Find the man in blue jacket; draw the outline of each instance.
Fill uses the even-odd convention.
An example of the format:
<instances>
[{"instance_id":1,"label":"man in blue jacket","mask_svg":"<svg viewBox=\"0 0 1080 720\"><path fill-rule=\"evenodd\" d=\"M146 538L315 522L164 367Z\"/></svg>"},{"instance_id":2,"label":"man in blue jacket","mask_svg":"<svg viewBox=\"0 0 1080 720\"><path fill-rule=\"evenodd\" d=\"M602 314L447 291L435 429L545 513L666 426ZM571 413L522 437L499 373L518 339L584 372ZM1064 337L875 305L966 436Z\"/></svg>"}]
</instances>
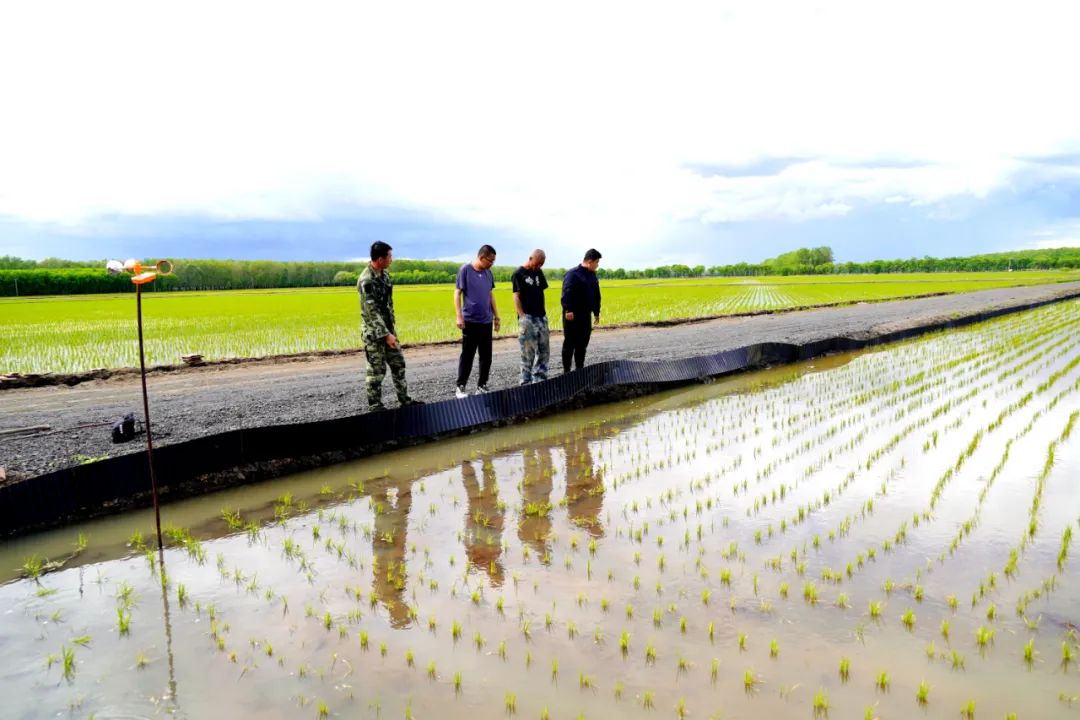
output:
<instances>
[{"instance_id":1,"label":"man in blue jacket","mask_svg":"<svg viewBox=\"0 0 1080 720\"><path fill-rule=\"evenodd\" d=\"M562 348L563 372L571 371L571 360L578 370L584 366L585 353L591 337L593 317L598 324L600 319L601 296L596 272L602 255L595 249L589 249L585 254L583 262L578 266L567 272L564 278L561 301L564 318L564 340Z\"/></svg>"}]
</instances>

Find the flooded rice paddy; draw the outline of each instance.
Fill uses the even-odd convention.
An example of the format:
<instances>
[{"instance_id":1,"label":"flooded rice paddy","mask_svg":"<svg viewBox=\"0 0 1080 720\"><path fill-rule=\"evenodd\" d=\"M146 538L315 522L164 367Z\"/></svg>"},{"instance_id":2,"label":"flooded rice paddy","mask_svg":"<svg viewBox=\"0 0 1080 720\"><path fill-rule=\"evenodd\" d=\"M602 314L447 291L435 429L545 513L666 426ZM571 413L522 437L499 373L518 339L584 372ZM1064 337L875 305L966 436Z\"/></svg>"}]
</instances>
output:
<instances>
[{"instance_id":1,"label":"flooded rice paddy","mask_svg":"<svg viewBox=\"0 0 1080 720\"><path fill-rule=\"evenodd\" d=\"M1080 710L1080 593L1073 538L1080 520L1080 303L1071 302L870 352L828 358L486 432L164 506L168 548L157 554L151 512L124 515L0 544L0 677L5 717L513 718L711 717L744 718L1074 717Z\"/></svg>"}]
</instances>

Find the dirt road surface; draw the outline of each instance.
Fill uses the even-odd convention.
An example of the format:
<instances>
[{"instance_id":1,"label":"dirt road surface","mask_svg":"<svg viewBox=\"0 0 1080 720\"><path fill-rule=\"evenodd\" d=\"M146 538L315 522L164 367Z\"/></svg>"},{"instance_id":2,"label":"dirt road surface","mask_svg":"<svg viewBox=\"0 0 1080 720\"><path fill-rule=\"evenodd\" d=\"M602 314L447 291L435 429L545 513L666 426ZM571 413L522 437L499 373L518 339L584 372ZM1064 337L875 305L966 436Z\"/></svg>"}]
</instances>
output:
<instances>
[{"instance_id":1,"label":"dirt road surface","mask_svg":"<svg viewBox=\"0 0 1080 720\"><path fill-rule=\"evenodd\" d=\"M363 385L364 361L362 353L337 356L212 366L151 373L148 379L155 443L163 445L243 427L321 420L361 413L366 409ZM663 327L596 329L587 355L588 363L617 359L656 360L696 356L766 341L801 343L837 336L869 339L894 331L954 319L996 308L1021 306L1042 300L1080 297L1080 282L998 289L943 296L745 317L724 318ZM145 450L142 438L125 444L111 443L111 421L129 412L142 418L139 376L125 375L75 385L1 390L0 395L0 464L9 480L28 477L96 458ZM405 349L411 395L430 402L453 397L459 347L439 345ZM507 387L517 382L519 349L515 338L495 341L491 388ZM561 336L552 336L551 372L561 372ZM392 387L388 377L384 389L388 406L393 404Z\"/></svg>"}]
</instances>

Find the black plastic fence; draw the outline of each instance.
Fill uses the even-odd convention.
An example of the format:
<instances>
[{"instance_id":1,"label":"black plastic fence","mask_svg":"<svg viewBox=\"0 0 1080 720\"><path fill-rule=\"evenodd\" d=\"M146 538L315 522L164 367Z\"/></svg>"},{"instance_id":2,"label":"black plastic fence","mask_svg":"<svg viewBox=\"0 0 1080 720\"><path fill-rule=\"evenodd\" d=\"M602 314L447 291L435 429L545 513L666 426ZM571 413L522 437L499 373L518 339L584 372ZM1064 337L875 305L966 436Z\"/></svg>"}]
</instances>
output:
<instances>
[{"instance_id":1,"label":"black plastic fence","mask_svg":"<svg viewBox=\"0 0 1080 720\"><path fill-rule=\"evenodd\" d=\"M385 448L451 435L577 405L608 400L741 371L813 358L831 352L848 351L908 338L936 330L961 326L1066 299L1059 297L923 325L867 339L836 337L805 344L763 343L692 358L663 361L620 360L596 364L542 382L469 397L309 423L266 426L235 430L154 449L159 487L163 497L180 497L276 476L379 452ZM145 452L136 452L0 486L0 535L11 535L150 504L148 460Z\"/></svg>"}]
</instances>

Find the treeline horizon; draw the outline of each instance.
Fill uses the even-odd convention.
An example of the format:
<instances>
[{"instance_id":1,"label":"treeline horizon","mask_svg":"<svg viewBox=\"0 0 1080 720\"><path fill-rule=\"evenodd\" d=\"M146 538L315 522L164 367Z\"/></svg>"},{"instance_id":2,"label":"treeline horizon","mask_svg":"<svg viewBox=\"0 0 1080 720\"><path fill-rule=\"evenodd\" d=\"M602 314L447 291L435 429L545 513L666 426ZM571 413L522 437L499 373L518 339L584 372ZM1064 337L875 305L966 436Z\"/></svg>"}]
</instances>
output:
<instances>
[{"instance_id":1,"label":"treeline horizon","mask_svg":"<svg viewBox=\"0 0 1080 720\"><path fill-rule=\"evenodd\" d=\"M937 258L929 257L861 262L834 262L831 247L797 249L759 263L740 263L713 266L672 264L639 270L600 267L597 275L602 279L630 279L908 273L961 272L1080 269L1080 247L1014 251L962 257ZM159 278L151 287L157 291L192 291L349 286L354 285L367 262L178 259L174 261L174 275ZM130 292L134 289L127 275L108 275L104 261L76 261L52 258L39 261L0 255L0 296L25 296ZM461 263L447 261L395 259L391 272L397 285L453 283ZM496 281L507 283L517 266L493 266ZM567 270L563 268L544 268L550 280L560 281Z\"/></svg>"}]
</instances>

